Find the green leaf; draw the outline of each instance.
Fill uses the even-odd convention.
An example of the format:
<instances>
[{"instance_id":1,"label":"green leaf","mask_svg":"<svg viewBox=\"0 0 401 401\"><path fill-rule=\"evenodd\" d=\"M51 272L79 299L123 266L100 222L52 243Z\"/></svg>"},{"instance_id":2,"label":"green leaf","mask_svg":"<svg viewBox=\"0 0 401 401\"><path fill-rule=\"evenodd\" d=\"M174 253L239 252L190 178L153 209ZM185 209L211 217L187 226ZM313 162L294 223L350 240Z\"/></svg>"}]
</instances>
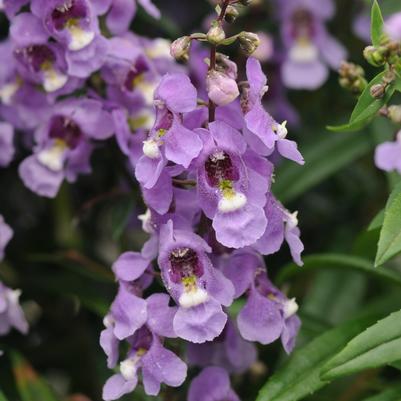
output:
<instances>
[{"instance_id":1,"label":"green leaf","mask_svg":"<svg viewBox=\"0 0 401 401\"><path fill-rule=\"evenodd\" d=\"M43 378L41 378L28 362L17 352L11 352L11 362L18 392L22 401L59 401L50 387Z\"/></svg>"},{"instance_id":2,"label":"green leaf","mask_svg":"<svg viewBox=\"0 0 401 401\"><path fill-rule=\"evenodd\" d=\"M384 217L384 209L381 209L372 220L369 225L367 229L369 231L371 231L381 227L383 225Z\"/></svg>"},{"instance_id":3,"label":"green leaf","mask_svg":"<svg viewBox=\"0 0 401 401\"><path fill-rule=\"evenodd\" d=\"M362 401L400 401L401 399L401 385L397 385L395 386L387 389L381 392L377 395L367 398L366 398Z\"/></svg>"},{"instance_id":4,"label":"green leaf","mask_svg":"<svg viewBox=\"0 0 401 401\"><path fill-rule=\"evenodd\" d=\"M297 401L321 388L329 382L320 378L321 369L327 362L347 344L347 342L374 321L373 317L363 319L355 320L341 325L317 337L304 347L294 351L290 358L267 382L260 391L256 401Z\"/></svg>"},{"instance_id":5,"label":"green leaf","mask_svg":"<svg viewBox=\"0 0 401 401\"><path fill-rule=\"evenodd\" d=\"M321 137L316 139L306 147L301 147L301 151L306 161L305 165L301 168L294 163L283 163L278 170L277 175L277 179L273 187L274 192L282 202L287 202L296 198L300 195L338 171L358 158L367 153L374 147L374 142L369 135L352 134L344 136L340 135L330 136L325 134Z\"/></svg>"},{"instance_id":6,"label":"green leaf","mask_svg":"<svg viewBox=\"0 0 401 401\"><path fill-rule=\"evenodd\" d=\"M341 376L353 374L366 369L375 368L397 361L401 358L401 310L391 314L352 339L342 351L327 363L322 372L322 378L325 380L332 380Z\"/></svg>"},{"instance_id":7,"label":"green leaf","mask_svg":"<svg viewBox=\"0 0 401 401\"><path fill-rule=\"evenodd\" d=\"M376 255L375 266L379 266L381 265L401 251L401 183L394 188L394 190L390 196L385 208L383 225L380 234L377 253Z\"/></svg>"},{"instance_id":8,"label":"green leaf","mask_svg":"<svg viewBox=\"0 0 401 401\"><path fill-rule=\"evenodd\" d=\"M281 270L276 279L278 284L281 284L293 276L299 274L305 274L305 271L319 269L352 269L370 274L372 276L386 281L401 286L401 275L395 271L388 269L375 269L372 263L368 260L360 257L340 254L317 254L315 255L310 255L304 258L304 266L301 268L292 263L286 266Z\"/></svg>"},{"instance_id":9,"label":"green leaf","mask_svg":"<svg viewBox=\"0 0 401 401\"><path fill-rule=\"evenodd\" d=\"M5 396L3 392L2 393L0 389L0 401L8 401L8 400Z\"/></svg>"},{"instance_id":10,"label":"green leaf","mask_svg":"<svg viewBox=\"0 0 401 401\"><path fill-rule=\"evenodd\" d=\"M374 0L371 11L371 36L372 44L376 47L380 45L380 42L382 38L383 32L383 28L384 22L379 4L378 4L377 0Z\"/></svg>"},{"instance_id":11,"label":"green leaf","mask_svg":"<svg viewBox=\"0 0 401 401\"><path fill-rule=\"evenodd\" d=\"M371 80L366 87L359 98L348 123L340 126L329 126L328 129L335 132L350 131L355 131L360 129L367 125L383 106L389 102L394 93L399 87L398 80L395 81L388 86L384 95L381 99L376 99L372 97L370 91L372 86L381 83L387 71L383 71Z\"/></svg>"},{"instance_id":12,"label":"green leaf","mask_svg":"<svg viewBox=\"0 0 401 401\"><path fill-rule=\"evenodd\" d=\"M389 365L401 371L401 359L400 361L393 362Z\"/></svg>"}]
</instances>

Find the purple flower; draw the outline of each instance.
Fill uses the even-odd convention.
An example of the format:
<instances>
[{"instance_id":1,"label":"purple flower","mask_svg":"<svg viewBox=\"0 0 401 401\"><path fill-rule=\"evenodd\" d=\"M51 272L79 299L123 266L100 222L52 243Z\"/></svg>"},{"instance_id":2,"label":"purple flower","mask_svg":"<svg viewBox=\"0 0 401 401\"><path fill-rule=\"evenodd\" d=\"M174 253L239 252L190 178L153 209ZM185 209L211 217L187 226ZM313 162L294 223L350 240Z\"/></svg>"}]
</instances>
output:
<instances>
[{"instance_id":1,"label":"purple flower","mask_svg":"<svg viewBox=\"0 0 401 401\"><path fill-rule=\"evenodd\" d=\"M0 282L0 335L6 335L13 327L19 331L24 334L26 334L28 330L28 324L26 320L23 312L19 304L19 299L21 292L20 290L12 290ZM2 241L3 232L1 221L0 224L0 240Z\"/></svg>"},{"instance_id":2,"label":"purple flower","mask_svg":"<svg viewBox=\"0 0 401 401\"><path fill-rule=\"evenodd\" d=\"M287 210L276 200L272 194L269 194L265 207L265 212L268 222L265 232L253 246L256 250L264 255L272 254L276 252L280 249L282 244L285 239L289 246L292 257L295 263L302 266L301 254L304 248L304 247L300 239L300 231L298 225L297 212L291 213Z\"/></svg>"},{"instance_id":3,"label":"purple flower","mask_svg":"<svg viewBox=\"0 0 401 401\"><path fill-rule=\"evenodd\" d=\"M163 347L159 337L144 326L130 339L131 347L126 359L120 363L120 373L115 374L107 380L103 389L103 399L106 401L119 399L122 395L132 392L136 387L138 380L138 371L142 371L142 380L146 394L151 395L159 394L161 382L173 387L179 387L185 379L187 371L185 363L178 358L175 354Z\"/></svg>"},{"instance_id":4,"label":"purple flower","mask_svg":"<svg viewBox=\"0 0 401 401\"><path fill-rule=\"evenodd\" d=\"M9 165L13 158L15 150L13 140L14 142L14 131L13 126L5 122L0 122L0 167L5 167Z\"/></svg>"},{"instance_id":5,"label":"purple flower","mask_svg":"<svg viewBox=\"0 0 401 401\"><path fill-rule=\"evenodd\" d=\"M295 344L295 339L300 325L300 321L296 314L298 307L294 299L289 299L275 287L271 283L267 276L266 269L262 258L258 255L249 251L242 251L233 255L236 259L233 263L227 262L223 269L224 274L232 281L236 289L236 296L240 296L244 291L248 290L248 297L245 305L241 310L237 318L238 328L243 338L249 341L257 341L263 344L268 344L273 342L280 337L284 348L287 353L291 352ZM238 269L241 265L242 271Z\"/></svg>"},{"instance_id":6,"label":"purple flower","mask_svg":"<svg viewBox=\"0 0 401 401\"><path fill-rule=\"evenodd\" d=\"M240 401L235 392L231 389L229 377L227 373L224 369L217 367L208 367L192 380L188 394L188 401Z\"/></svg>"},{"instance_id":7,"label":"purple flower","mask_svg":"<svg viewBox=\"0 0 401 401\"><path fill-rule=\"evenodd\" d=\"M13 236L13 231L10 226L6 224L2 215L0 215L0 261L3 260L4 256L4 252L5 248Z\"/></svg>"},{"instance_id":8,"label":"purple flower","mask_svg":"<svg viewBox=\"0 0 401 401\"><path fill-rule=\"evenodd\" d=\"M214 341L201 344L188 344L188 363L204 367L213 365L222 367L230 372L241 373L248 369L256 361L257 353L255 346L242 338L234 323L229 319L223 331ZM238 266L240 269L242 266Z\"/></svg>"},{"instance_id":9,"label":"purple flower","mask_svg":"<svg viewBox=\"0 0 401 401\"><path fill-rule=\"evenodd\" d=\"M44 26L50 35L59 42L67 46L70 51L78 51L91 44L98 32L98 21L95 13L95 9L88 0L31 0L31 9L33 13L42 20Z\"/></svg>"},{"instance_id":10,"label":"purple flower","mask_svg":"<svg viewBox=\"0 0 401 401\"><path fill-rule=\"evenodd\" d=\"M395 142L385 142L377 146L375 153L375 163L377 167L385 171L396 171L401 174L401 131L399 131L396 138Z\"/></svg>"},{"instance_id":11,"label":"purple flower","mask_svg":"<svg viewBox=\"0 0 401 401\"><path fill-rule=\"evenodd\" d=\"M280 29L286 52L286 58L282 66L282 75L285 86L295 89L315 89L322 85L328 76L328 66L334 69L338 68L340 64L346 57L346 52L343 46L326 31L325 21L333 16L334 8L332 0L322 0L317 3L311 0L286 0L280 3L282 24Z\"/></svg>"},{"instance_id":12,"label":"purple flower","mask_svg":"<svg viewBox=\"0 0 401 401\"><path fill-rule=\"evenodd\" d=\"M266 199L265 195L269 187L272 170L272 165L265 159L259 156L247 148L245 140L239 132L222 121L215 121L209 125L209 132L203 129L198 131L204 142L202 152L196 162L198 196L200 205L207 217L213 220L213 227L216 232L216 237L219 242L227 247L238 248L253 244L264 232L267 222L263 210Z\"/></svg>"},{"instance_id":13,"label":"purple flower","mask_svg":"<svg viewBox=\"0 0 401 401\"><path fill-rule=\"evenodd\" d=\"M222 332L227 320L227 315L222 311L222 306L228 306L233 302L234 289L230 281L224 277L220 271L214 268L206 253L211 252L210 248L204 240L191 232L180 230L174 230L171 221L161 228L160 237L160 246L158 262L166 288L179 307L173 321L174 331L178 336L191 342L200 343L214 339Z\"/></svg>"},{"instance_id":14,"label":"purple flower","mask_svg":"<svg viewBox=\"0 0 401 401\"><path fill-rule=\"evenodd\" d=\"M29 0L1 0L0 3L0 12L2 9L11 20L19 10L25 5L29 3Z\"/></svg>"},{"instance_id":15,"label":"purple flower","mask_svg":"<svg viewBox=\"0 0 401 401\"><path fill-rule=\"evenodd\" d=\"M392 40L397 41L401 41L401 12L399 12L394 14L386 20L385 25L385 32L389 35Z\"/></svg>"},{"instance_id":16,"label":"purple flower","mask_svg":"<svg viewBox=\"0 0 401 401\"><path fill-rule=\"evenodd\" d=\"M82 99L61 102L55 106L50 119L37 129L35 136L37 143L33 155L24 160L19 167L19 173L26 186L34 192L42 196L55 197L64 178L71 182L75 181L79 173L90 173L89 159L93 148L92 139L103 140L111 136L114 128L111 116L102 108L102 104L96 100Z\"/></svg>"}]
</instances>

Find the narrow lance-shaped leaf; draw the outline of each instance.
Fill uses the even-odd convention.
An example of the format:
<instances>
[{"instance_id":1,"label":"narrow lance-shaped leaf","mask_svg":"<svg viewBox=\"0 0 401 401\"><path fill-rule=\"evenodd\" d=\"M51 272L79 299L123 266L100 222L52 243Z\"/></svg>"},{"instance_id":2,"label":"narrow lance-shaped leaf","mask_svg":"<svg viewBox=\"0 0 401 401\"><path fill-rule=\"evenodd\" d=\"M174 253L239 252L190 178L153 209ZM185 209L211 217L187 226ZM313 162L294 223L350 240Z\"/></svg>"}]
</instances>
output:
<instances>
[{"instance_id":1,"label":"narrow lance-shaped leaf","mask_svg":"<svg viewBox=\"0 0 401 401\"><path fill-rule=\"evenodd\" d=\"M353 374L366 369L383 366L401 359L401 311L398 311L381 320L374 325L368 328L349 342L346 347L331 360L327 364L324 368L321 376L323 380L332 380L341 376Z\"/></svg>"},{"instance_id":2,"label":"narrow lance-shaped leaf","mask_svg":"<svg viewBox=\"0 0 401 401\"><path fill-rule=\"evenodd\" d=\"M59 401L49 386L36 372L28 362L21 355L16 352L11 352L11 358L12 366L19 394L22 401Z\"/></svg>"},{"instance_id":3,"label":"narrow lance-shaped leaf","mask_svg":"<svg viewBox=\"0 0 401 401\"><path fill-rule=\"evenodd\" d=\"M377 1L378 0L374 0L371 11L371 38L373 46L379 46L383 33L383 29L384 23L380 7Z\"/></svg>"},{"instance_id":4,"label":"narrow lance-shaped leaf","mask_svg":"<svg viewBox=\"0 0 401 401\"><path fill-rule=\"evenodd\" d=\"M375 263L376 267L381 265L401 251L401 194L399 191L399 185L392 191L397 193L390 197L385 208L383 224L380 235Z\"/></svg>"},{"instance_id":5,"label":"narrow lance-shaped leaf","mask_svg":"<svg viewBox=\"0 0 401 401\"><path fill-rule=\"evenodd\" d=\"M348 322L333 329L316 338L304 347L295 351L290 358L267 382L260 391L256 401L297 401L321 388L329 382L320 378L321 369L332 357L344 347L347 342L374 321L374 317L370 317Z\"/></svg>"}]
</instances>

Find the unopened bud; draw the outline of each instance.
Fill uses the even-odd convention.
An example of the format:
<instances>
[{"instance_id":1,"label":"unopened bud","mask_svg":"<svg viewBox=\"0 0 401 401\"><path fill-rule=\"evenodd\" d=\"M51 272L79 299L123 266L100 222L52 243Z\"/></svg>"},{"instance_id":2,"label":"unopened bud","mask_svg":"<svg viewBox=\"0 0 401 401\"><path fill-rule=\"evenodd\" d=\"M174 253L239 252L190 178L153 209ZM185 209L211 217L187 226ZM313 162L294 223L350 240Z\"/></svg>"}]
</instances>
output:
<instances>
[{"instance_id":1,"label":"unopened bud","mask_svg":"<svg viewBox=\"0 0 401 401\"><path fill-rule=\"evenodd\" d=\"M381 84L376 84L371 87L370 92L371 96L375 98L375 99L379 99L383 97L385 93L385 85Z\"/></svg>"},{"instance_id":2,"label":"unopened bud","mask_svg":"<svg viewBox=\"0 0 401 401\"><path fill-rule=\"evenodd\" d=\"M170 53L172 57L178 61L184 61L188 60L189 56L189 52L191 44L191 38L188 36L184 36L177 39L171 44L170 49Z\"/></svg>"},{"instance_id":3,"label":"unopened bud","mask_svg":"<svg viewBox=\"0 0 401 401\"><path fill-rule=\"evenodd\" d=\"M250 32L241 32L239 35L239 41L241 49L248 55L250 55L256 50L259 45L260 41L258 35L254 33Z\"/></svg>"},{"instance_id":4,"label":"unopened bud","mask_svg":"<svg viewBox=\"0 0 401 401\"><path fill-rule=\"evenodd\" d=\"M238 85L235 80L222 72L213 70L209 70L207 78L206 83L208 95L212 102L219 106L223 106L230 103L236 99L239 95Z\"/></svg>"},{"instance_id":5,"label":"unopened bud","mask_svg":"<svg viewBox=\"0 0 401 401\"><path fill-rule=\"evenodd\" d=\"M376 49L376 48L372 46L368 46L364 49L363 54L365 58L368 62L370 64L377 67L381 66L386 62L386 58L385 58L383 53L383 49Z\"/></svg>"},{"instance_id":6,"label":"unopened bud","mask_svg":"<svg viewBox=\"0 0 401 401\"><path fill-rule=\"evenodd\" d=\"M219 23L215 21L212 25L207 34L207 40L212 44L216 45L218 44L226 38L225 33L223 29Z\"/></svg>"},{"instance_id":7,"label":"unopened bud","mask_svg":"<svg viewBox=\"0 0 401 401\"><path fill-rule=\"evenodd\" d=\"M387 113L388 119L389 117L391 121L397 124L401 124L401 106L399 105L392 105L387 108Z\"/></svg>"},{"instance_id":8,"label":"unopened bud","mask_svg":"<svg viewBox=\"0 0 401 401\"><path fill-rule=\"evenodd\" d=\"M361 66L348 62L343 62L339 69L339 73L340 77L339 82L342 87L350 91L355 94L359 94L363 92L367 85L366 79L364 77L365 74L363 69Z\"/></svg>"},{"instance_id":9,"label":"unopened bud","mask_svg":"<svg viewBox=\"0 0 401 401\"><path fill-rule=\"evenodd\" d=\"M226 22L231 23L232 23L236 20L239 15L239 12L235 6L229 5L227 8L224 19L225 17Z\"/></svg>"}]
</instances>

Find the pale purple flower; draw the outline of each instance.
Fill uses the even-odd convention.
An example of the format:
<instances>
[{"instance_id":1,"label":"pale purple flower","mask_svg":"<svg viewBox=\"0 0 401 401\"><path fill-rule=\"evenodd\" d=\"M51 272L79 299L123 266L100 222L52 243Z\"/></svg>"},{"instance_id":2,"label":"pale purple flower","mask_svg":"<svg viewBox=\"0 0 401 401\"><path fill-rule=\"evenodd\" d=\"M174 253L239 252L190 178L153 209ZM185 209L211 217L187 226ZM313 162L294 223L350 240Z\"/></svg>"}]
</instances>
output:
<instances>
[{"instance_id":1,"label":"pale purple flower","mask_svg":"<svg viewBox=\"0 0 401 401\"><path fill-rule=\"evenodd\" d=\"M13 236L13 231L11 227L7 224L6 224L2 215L0 215L0 261L3 260L4 256L4 252L5 248Z\"/></svg>"},{"instance_id":2,"label":"pale purple flower","mask_svg":"<svg viewBox=\"0 0 401 401\"><path fill-rule=\"evenodd\" d=\"M243 339L234 323L229 319L222 333L215 339L211 342L207 342L202 344L188 344L187 353L188 362L192 365L197 365L202 367L211 366L220 366L230 372L241 373L248 369L256 361L257 355L256 347L251 343ZM242 266L238 266L240 269Z\"/></svg>"},{"instance_id":3,"label":"pale purple flower","mask_svg":"<svg viewBox=\"0 0 401 401\"><path fill-rule=\"evenodd\" d=\"M160 338L144 326L129 340L131 347L126 359L119 364L120 371L108 379L103 388L103 399L106 401L119 399L122 395L132 392L135 388L138 382L138 372L141 371L145 393L149 395L155 395L159 394L161 382L173 387L179 387L185 379L187 371L185 363L181 360L172 352L163 347Z\"/></svg>"},{"instance_id":4,"label":"pale purple flower","mask_svg":"<svg viewBox=\"0 0 401 401\"><path fill-rule=\"evenodd\" d=\"M216 232L216 237L219 242L227 247L238 248L253 244L264 232L267 222L263 209L266 199L265 195L269 188L272 170L272 165L265 159L248 149L245 140L239 132L222 121L215 121L209 125L209 130L202 129L198 131L204 142L202 152L196 162L198 196L200 205L206 216L213 220L213 227Z\"/></svg>"},{"instance_id":5,"label":"pale purple flower","mask_svg":"<svg viewBox=\"0 0 401 401\"><path fill-rule=\"evenodd\" d=\"M397 12L399 13L396 13L391 16L386 20L384 29L386 33L390 36L391 39L397 41L401 41L401 12Z\"/></svg>"},{"instance_id":6,"label":"pale purple flower","mask_svg":"<svg viewBox=\"0 0 401 401\"><path fill-rule=\"evenodd\" d=\"M286 0L279 3L281 10L281 33L286 52L286 57L282 66L282 76L284 84L289 88L313 90L322 85L328 77L328 66L336 70L346 57L346 52L343 46L326 31L325 22L334 15L334 5L332 0L322 0L318 2L310 0Z\"/></svg>"},{"instance_id":7,"label":"pale purple flower","mask_svg":"<svg viewBox=\"0 0 401 401\"><path fill-rule=\"evenodd\" d=\"M227 320L227 315L222 311L222 306L228 306L233 302L234 288L230 281L224 277L220 271L214 268L207 254L212 251L203 239L191 232L180 230L174 230L171 221L161 228L160 237L160 247L158 261L164 283L168 291L178 306L178 310L174 318L173 325L175 333L180 337L192 342L199 343L212 340L222 332Z\"/></svg>"},{"instance_id":8,"label":"pale purple flower","mask_svg":"<svg viewBox=\"0 0 401 401\"><path fill-rule=\"evenodd\" d=\"M1 0L0 3L0 11L4 10L8 18L12 19L15 15L24 5L28 4L30 0Z\"/></svg>"},{"instance_id":9,"label":"pale purple flower","mask_svg":"<svg viewBox=\"0 0 401 401\"><path fill-rule=\"evenodd\" d=\"M12 160L14 156L15 151L14 144L14 130L12 125L6 122L0 122L0 167L5 167L9 165Z\"/></svg>"},{"instance_id":10,"label":"pale purple flower","mask_svg":"<svg viewBox=\"0 0 401 401\"><path fill-rule=\"evenodd\" d=\"M86 99L78 100L69 100L57 103L53 110L52 116L37 129L35 137L37 143L33 155L24 160L19 167L19 173L26 186L34 192L42 196L55 197L64 178L71 182L75 181L79 173L89 173L91 168L89 162L93 147L92 141L108 139L113 133L113 122L111 116L102 108L102 104L96 100Z\"/></svg>"},{"instance_id":11,"label":"pale purple flower","mask_svg":"<svg viewBox=\"0 0 401 401\"><path fill-rule=\"evenodd\" d=\"M201 373L192 380L188 394L188 401L240 401L236 393L231 389L229 376L226 371L219 367L209 367L204 369Z\"/></svg>"},{"instance_id":12,"label":"pale purple flower","mask_svg":"<svg viewBox=\"0 0 401 401\"><path fill-rule=\"evenodd\" d=\"M28 331L28 324L26 320L22 309L19 303L19 299L21 292L20 290L13 290L5 286L4 284L0 282L0 335L4 335L8 334L13 327L25 335ZM1 231L2 229L0 225L0 240L2 233Z\"/></svg>"},{"instance_id":13,"label":"pale purple flower","mask_svg":"<svg viewBox=\"0 0 401 401\"><path fill-rule=\"evenodd\" d=\"M375 153L375 163L377 167L385 171L396 171L401 174L401 131L399 131L396 138L395 142L385 142L377 146Z\"/></svg>"}]
</instances>

